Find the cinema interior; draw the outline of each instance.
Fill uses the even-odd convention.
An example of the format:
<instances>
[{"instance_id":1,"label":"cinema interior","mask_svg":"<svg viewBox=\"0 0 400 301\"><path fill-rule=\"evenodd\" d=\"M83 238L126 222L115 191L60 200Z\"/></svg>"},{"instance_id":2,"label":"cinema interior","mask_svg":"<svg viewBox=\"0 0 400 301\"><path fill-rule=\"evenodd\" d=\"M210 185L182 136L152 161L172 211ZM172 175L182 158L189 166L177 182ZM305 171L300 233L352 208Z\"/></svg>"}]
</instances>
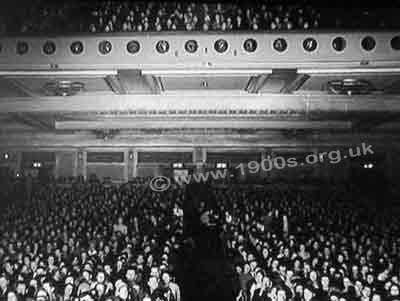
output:
<instances>
[{"instance_id":1,"label":"cinema interior","mask_svg":"<svg viewBox=\"0 0 400 301\"><path fill-rule=\"evenodd\" d=\"M400 301L400 295L400 167L400 2L379 2L382 7L354 0L329 4L314 0L230 0L156 1L112 0L84 1L17 0L0 2L0 300L11 301L321 301Z\"/></svg>"}]
</instances>

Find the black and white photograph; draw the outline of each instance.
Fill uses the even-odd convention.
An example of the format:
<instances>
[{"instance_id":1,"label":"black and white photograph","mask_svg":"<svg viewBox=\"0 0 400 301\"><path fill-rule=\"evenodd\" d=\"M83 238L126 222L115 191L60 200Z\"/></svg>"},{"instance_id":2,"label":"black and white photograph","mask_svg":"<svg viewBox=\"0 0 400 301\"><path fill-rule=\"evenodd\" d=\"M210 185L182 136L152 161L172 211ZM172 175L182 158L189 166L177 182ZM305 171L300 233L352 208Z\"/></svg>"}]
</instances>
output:
<instances>
[{"instance_id":1,"label":"black and white photograph","mask_svg":"<svg viewBox=\"0 0 400 301\"><path fill-rule=\"evenodd\" d=\"M400 76L400 1L314 0L0 0L0 301L400 301Z\"/></svg>"}]
</instances>

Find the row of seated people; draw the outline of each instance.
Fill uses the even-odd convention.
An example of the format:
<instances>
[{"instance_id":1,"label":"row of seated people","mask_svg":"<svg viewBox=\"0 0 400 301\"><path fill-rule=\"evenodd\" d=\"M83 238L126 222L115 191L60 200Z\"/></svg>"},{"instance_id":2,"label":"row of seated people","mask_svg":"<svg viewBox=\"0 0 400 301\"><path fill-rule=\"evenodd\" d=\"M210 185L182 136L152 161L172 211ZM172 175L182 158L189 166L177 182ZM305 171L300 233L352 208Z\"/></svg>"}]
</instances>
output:
<instances>
[{"instance_id":1,"label":"row of seated people","mask_svg":"<svg viewBox=\"0 0 400 301\"><path fill-rule=\"evenodd\" d=\"M237 300L297 300L334 301L357 300L361 301L400 300L399 284L400 268L400 237L398 233L400 225L393 208L379 209L368 200L354 199L350 189L327 189L316 191L299 191L294 187L283 190L278 188L267 191L250 191L246 192L233 188L216 192L216 200L223 220L222 227L229 252L240 279L241 293Z\"/></svg>"},{"instance_id":2,"label":"row of seated people","mask_svg":"<svg viewBox=\"0 0 400 301\"><path fill-rule=\"evenodd\" d=\"M35 189L33 201L17 206L13 203L3 212L1 220L0 260L2 264L0 275L0 297L9 300L105 300L180 300L179 275L179 251L182 246L183 231L181 206L185 199L184 189L179 187L158 193L143 185L123 185L116 188L95 184L63 188L43 185ZM263 189L249 187L245 190L234 186L212 188L220 218L221 235L228 251L227 255L235 268L241 289L237 300L247 301L268 300L322 301L326 300L359 301L400 300L400 257L399 222L396 211L391 208L387 210L373 208L361 198L354 199L350 189L345 188L306 190L291 186L267 186ZM206 208L208 204L202 204L199 208Z\"/></svg>"},{"instance_id":3,"label":"row of seated people","mask_svg":"<svg viewBox=\"0 0 400 301\"><path fill-rule=\"evenodd\" d=\"M223 3L197 2L166 2L98 1L89 5L73 1L65 2L61 4L52 1L36 0L35 4L13 16L8 22L4 21L0 31L17 33L82 32L98 33L105 32L194 31L283 30L290 30L295 29L304 30L326 28L397 27L399 23L392 8L383 10L365 9L358 8L353 11L346 7L337 10L320 6L317 2L309 0L298 1L294 4L287 1L277 1L269 0L259 1Z\"/></svg>"},{"instance_id":4,"label":"row of seated people","mask_svg":"<svg viewBox=\"0 0 400 301\"><path fill-rule=\"evenodd\" d=\"M0 300L40 300L44 301L63 300L123 300L181 300L180 287L174 282L180 266L178 255L182 238L182 214L173 209L178 207L180 195L172 192L159 195L144 187L131 186L111 187L94 182L90 185L73 185L68 188L52 185L36 184L31 202L16 202L3 211L1 222L0 259L1 264L0 281Z\"/></svg>"}]
</instances>

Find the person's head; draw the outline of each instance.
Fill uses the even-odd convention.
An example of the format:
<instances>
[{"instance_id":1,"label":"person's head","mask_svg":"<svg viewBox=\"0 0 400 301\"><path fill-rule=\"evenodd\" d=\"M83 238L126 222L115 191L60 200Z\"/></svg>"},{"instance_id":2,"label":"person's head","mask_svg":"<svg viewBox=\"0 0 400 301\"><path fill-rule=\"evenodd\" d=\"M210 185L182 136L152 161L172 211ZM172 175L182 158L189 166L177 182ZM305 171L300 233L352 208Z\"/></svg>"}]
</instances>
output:
<instances>
[{"instance_id":1,"label":"person's head","mask_svg":"<svg viewBox=\"0 0 400 301\"><path fill-rule=\"evenodd\" d=\"M287 270L286 275L286 279L290 281L291 281L292 277L293 279L294 274L293 270Z\"/></svg>"},{"instance_id":2,"label":"person's head","mask_svg":"<svg viewBox=\"0 0 400 301\"><path fill-rule=\"evenodd\" d=\"M303 268L305 273L310 273L311 271L311 267L309 263L305 262L303 264Z\"/></svg>"},{"instance_id":3,"label":"person's head","mask_svg":"<svg viewBox=\"0 0 400 301\"><path fill-rule=\"evenodd\" d=\"M384 287L386 291L389 291L391 286L392 286L392 282L391 281L387 281L386 283L385 281Z\"/></svg>"},{"instance_id":4,"label":"person's head","mask_svg":"<svg viewBox=\"0 0 400 301\"><path fill-rule=\"evenodd\" d=\"M367 283L370 285L372 285L374 281L374 277L373 274L369 273L368 272L366 279Z\"/></svg>"},{"instance_id":5,"label":"person's head","mask_svg":"<svg viewBox=\"0 0 400 301\"><path fill-rule=\"evenodd\" d=\"M302 297L304 294L304 288L302 284L297 284L295 287L295 294Z\"/></svg>"},{"instance_id":6,"label":"person's head","mask_svg":"<svg viewBox=\"0 0 400 301\"><path fill-rule=\"evenodd\" d=\"M104 270L107 275L111 275L112 271L112 267L108 264L107 263L104 267Z\"/></svg>"},{"instance_id":7,"label":"person's head","mask_svg":"<svg viewBox=\"0 0 400 301\"><path fill-rule=\"evenodd\" d=\"M127 285L124 281L118 279L115 285L115 296L120 298L122 300L127 300L129 296L128 286Z\"/></svg>"},{"instance_id":8,"label":"person's head","mask_svg":"<svg viewBox=\"0 0 400 301\"><path fill-rule=\"evenodd\" d=\"M329 277L327 275L323 275L321 278L321 283L322 287L326 288L329 287L330 281Z\"/></svg>"},{"instance_id":9,"label":"person's head","mask_svg":"<svg viewBox=\"0 0 400 301\"><path fill-rule=\"evenodd\" d=\"M16 293L13 291L9 291L7 294L7 301L18 301L18 299Z\"/></svg>"},{"instance_id":10,"label":"person's head","mask_svg":"<svg viewBox=\"0 0 400 301\"><path fill-rule=\"evenodd\" d=\"M255 274L255 280L258 285L261 285L262 283L262 281L265 276L265 272L263 270L259 269L258 269Z\"/></svg>"},{"instance_id":11,"label":"person's head","mask_svg":"<svg viewBox=\"0 0 400 301\"><path fill-rule=\"evenodd\" d=\"M171 275L168 273L170 272L164 271L161 276L161 278L164 284L167 286L170 284L171 280Z\"/></svg>"},{"instance_id":12,"label":"person's head","mask_svg":"<svg viewBox=\"0 0 400 301\"><path fill-rule=\"evenodd\" d=\"M252 260L251 262L250 260L250 267L251 271L255 271L256 270L258 266L258 262L256 260Z\"/></svg>"},{"instance_id":13,"label":"person's head","mask_svg":"<svg viewBox=\"0 0 400 301\"><path fill-rule=\"evenodd\" d=\"M55 262L55 259L53 255L49 255L47 259L48 264L49 266L53 266Z\"/></svg>"},{"instance_id":14,"label":"person's head","mask_svg":"<svg viewBox=\"0 0 400 301\"><path fill-rule=\"evenodd\" d=\"M21 295L25 295L26 291L26 286L25 282L21 281L17 283L16 290L17 294Z\"/></svg>"},{"instance_id":15,"label":"person's head","mask_svg":"<svg viewBox=\"0 0 400 301\"><path fill-rule=\"evenodd\" d=\"M152 268L151 266L150 275L156 277L158 279L160 275L159 268L154 266Z\"/></svg>"},{"instance_id":16,"label":"person's head","mask_svg":"<svg viewBox=\"0 0 400 301\"><path fill-rule=\"evenodd\" d=\"M43 289L39 289L37 292L36 297L36 301L49 301L50 298L49 297L48 293Z\"/></svg>"},{"instance_id":17,"label":"person's head","mask_svg":"<svg viewBox=\"0 0 400 301\"><path fill-rule=\"evenodd\" d=\"M120 259L118 259L117 262L117 268L116 266L118 272L119 271L122 269L122 268L124 264L124 260Z\"/></svg>"},{"instance_id":18,"label":"person's head","mask_svg":"<svg viewBox=\"0 0 400 301\"><path fill-rule=\"evenodd\" d=\"M87 293L86 292L83 296L79 297L79 300L82 301L94 301L94 299L91 294Z\"/></svg>"},{"instance_id":19,"label":"person's head","mask_svg":"<svg viewBox=\"0 0 400 301\"><path fill-rule=\"evenodd\" d=\"M365 298L369 298L371 295L371 288L368 286L364 286L361 292L363 297Z\"/></svg>"},{"instance_id":20,"label":"person's head","mask_svg":"<svg viewBox=\"0 0 400 301\"><path fill-rule=\"evenodd\" d=\"M139 254L137 257L136 261L138 265L143 265L144 263L144 258L143 254Z\"/></svg>"},{"instance_id":21,"label":"person's head","mask_svg":"<svg viewBox=\"0 0 400 301\"><path fill-rule=\"evenodd\" d=\"M262 251L262 255L264 259L268 258L269 254L268 248L263 248Z\"/></svg>"},{"instance_id":22,"label":"person's head","mask_svg":"<svg viewBox=\"0 0 400 301\"><path fill-rule=\"evenodd\" d=\"M389 296L398 296L400 295L399 286L395 284L393 284L390 288L389 294L391 295Z\"/></svg>"},{"instance_id":23,"label":"person's head","mask_svg":"<svg viewBox=\"0 0 400 301\"><path fill-rule=\"evenodd\" d=\"M4 266L4 269L7 273L12 274L13 274L13 267L9 261L5 262L3 266Z\"/></svg>"},{"instance_id":24,"label":"person's head","mask_svg":"<svg viewBox=\"0 0 400 301\"><path fill-rule=\"evenodd\" d=\"M247 263L245 263L243 269L244 269L244 273L246 274L250 273L251 269L249 264Z\"/></svg>"},{"instance_id":25,"label":"person's head","mask_svg":"<svg viewBox=\"0 0 400 301\"><path fill-rule=\"evenodd\" d=\"M282 274L286 274L286 266L282 264L280 265L279 266L279 272Z\"/></svg>"},{"instance_id":26,"label":"person's head","mask_svg":"<svg viewBox=\"0 0 400 301\"><path fill-rule=\"evenodd\" d=\"M66 299L71 298L73 291L74 288L73 284L72 284L69 283L65 285L64 290L64 298Z\"/></svg>"},{"instance_id":27,"label":"person's head","mask_svg":"<svg viewBox=\"0 0 400 301\"><path fill-rule=\"evenodd\" d=\"M346 289L350 287L351 286L351 282L349 278L348 277L344 277L343 280L343 285Z\"/></svg>"},{"instance_id":28,"label":"person's head","mask_svg":"<svg viewBox=\"0 0 400 301\"><path fill-rule=\"evenodd\" d=\"M45 291L50 295L53 293L54 289L54 286L53 288L52 284L49 279L45 279L43 282L42 286Z\"/></svg>"},{"instance_id":29,"label":"person's head","mask_svg":"<svg viewBox=\"0 0 400 301\"><path fill-rule=\"evenodd\" d=\"M148 281L147 283L149 287L151 290L155 290L158 286L158 279L156 277L152 276L150 276Z\"/></svg>"},{"instance_id":30,"label":"person's head","mask_svg":"<svg viewBox=\"0 0 400 301\"><path fill-rule=\"evenodd\" d=\"M293 265L295 270L297 270L301 268L301 261L299 259L295 259Z\"/></svg>"},{"instance_id":31,"label":"person's head","mask_svg":"<svg viewBox=\"0 0 400 301\"><path fill-rule=\"evenodd\" d=\"M255 259L254 255L251 253L250 252L247 256L247 261L250 262L254 261Z\"/></svg>"},{"instance_id":32,"label":"person's head","mask_svg":"<svg viewBox=\"0 0 400 301\"><path fill-rule=\"evenodd\" d=\"M87 281L90 281L91 279L91 272L87 270L84 270L82 274L83 278Z\"/></svg>"},{"instance_id":33,"label":"person's head","mask_svg":"<svg viewBox=\"0 0 400 301\"><path fill-rule=\"evenodd\" d=\"M304 290L303 295L305 300L308 301L306 300L311 300L314 296L315 295L312 289L313 288L307 287L305 287Z\"/></svg>"},{"instance_id":34,"label":"person's head","mask_svg":"<svg viewBox=\"0 0 400 301\"><path fill-rule=\"evenodd\" d=\"M136 271L134 267L128 267L126 271L125 276L128 281L135 281L136 277Z\"/></svg>"},{"instance_id":35,"label":"person's head","mask_svg":"<svg viewBox=\"0 0 400 301\"><path fill-rule=\"evenodd\" d=\"M381 301L382 299L380 294L376 293L375 292L372 296L371 301Z\"/></svg>"},{"instance_id":36,"label":"person's head","mask_svg":"<svg viewBox=\"0 0 400 301\"><path fill-rule=\"evenodd\" d=\"M104 295L106 291L106 287L104 283L97 283L95 287L95 289L97 297L101 297L104 296Z\"/></svg>"},{"instance_id":37,"label":"person's head","mask_svg":"<svg viewBox=\"0 0 400 301\"><path fill-rule=\"evenodd\" d=\"M279 265L279 261L276 259L275 258L272 262L272 265L271 266L273 270L277 270L277 269Z\"/></svg>"},{"instance_id":38,"label":"person's head","mask_svg":"<svg viewBox=\"0 0 400 301\"><path fill-rule=\"evenodd\" d=\"M317 267L319 263L319 261L318 257L314 257L312 260L312 263L311 264L312 268L317 268Z\"/></svg>"},{"instance_id":39,"label":"person's head","mask_svg":"<svg viewBox=\"0 0 400 301\"><path fill-rule=\"evenodd\" d=\"M281 289L278 290L276 295L277 297L277 299L275 300L280 301L286 301L287 299L286 295L286 291L285 290L281 288Z\"/></svg>"},{"instance_id":40,"label":"person's head","mask_svg":"<svg viewBox=\"0 0 400 301\"><path fill-rule=\"evenodd\" d=\"M337 294L332 294L330 297L330 301L339 301L339 298Z\"/></svg>"},{"instance_id":41,"label":"person's head","mask_svg":"<svg viewBox=\"0 0 400 301\"><path fill-rule=\"evenodd\" d=\"M313 281L313 282L317 281L317 275L316 271L312 270L309 275L311 281Z\"/></svg>"},{"instance_id":42,"label":"person's head","mask_svg":"<svg viewBox=\"0 0 400 301\"><path fill-rule=\"evenodd\" d=\"M6 291L8 285L8 281L6 277L4 276L0 276L0 289L3 289L1 290Z\"/></svg>"},{"instance_id":43,"label":"person's head","mask_svg":"<svg viewBox=\"0 0 400 301\"><path fill-rule=\"evenodd\" d=\"M102 271L98 271L96 275L96 282L99 283L104 283L105 279L105 273Z\"/></svg>"},{"instance_id":44,"label":"person's head","mask_svg":"<svg viewBox=\"0 0 400 301\"><path fill-rule=\"evenodd\" d=\"M285 247L287 248L284 248L283 253L285 257L289 257L290 256L290 252L289 248Z\"/></svg>"}]
</instances>

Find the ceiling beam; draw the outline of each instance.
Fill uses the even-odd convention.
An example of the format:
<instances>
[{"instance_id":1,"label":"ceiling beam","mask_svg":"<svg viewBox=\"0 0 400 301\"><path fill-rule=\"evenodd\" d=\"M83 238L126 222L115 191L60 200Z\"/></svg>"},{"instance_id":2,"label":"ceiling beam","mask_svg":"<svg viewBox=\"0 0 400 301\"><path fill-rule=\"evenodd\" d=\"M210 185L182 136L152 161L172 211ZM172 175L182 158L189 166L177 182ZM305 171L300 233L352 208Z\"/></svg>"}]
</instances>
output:
<instances>
[{"instance_id":1,"label":"ceiling beam","mask_svg":"<svg viewBox=\"0 0 400 301\"><path fill-rule=\"evenodd\" d=\"M118 75L107 75L104 79L112 91L116 94L127 94L125 89L120 80Z\"/></svg>"},{"instance_id":2,"label":"ceiling beam","mask_svg":"<svg viewBox=\"0 0 400 301\"><path fill-rule=\"evenodd\" d=\"M95 121L55 121L55 128L58 130L78 130L101 129L171 129L175 128L184 129L188 128L192 129L205 128L227 128L238 129L242 128L249 129L333 129L350 129L353 125L348 121L276 121L254 120L246 120L222 118L206 119L197 120L199 119L184 120L175 118L171 118L160 120L149 118L133 118L129 120L112 118Z\"/></svg>"},{"instance_id":3,"label":"ceiling beam","mask_svg":"<svg viewBox=\"0 0 400 301\"><path fill-rule=\"evenodd\" d=\"M164 77L162 76L173 77L200 77L205 77L220 76L229 77L246 76L253 77L272 73L272 69L250 69L242 68L238 69L227 68L223 69L162 69L156 70L146 69L142 70L142 75L150 75L158 77Z\"/></svg>"},{"instance_id":4,"label":"ceiling beam","mask_svg":"<svg viewBox=\"0 0 400 301\"><path fill-rule=\"evenodd\" d=\"M23 93L27 96L30 97L39 97L39 94L35 92L24 84L19 78L13 77L4 77L5 81L6 80Z\"/></svg>"},{"instance_id":5,"label":"ceiling beam","mask_svg":"<svg viewBox=\"0 0 400 301\"><path fill-rule=\"evenodd\" d=\"M24 78L29 77L33 77L37 78L44 77L46 78L51 77L89 77L87 76L93 77L102 78L109 75L116 75L118 74L116 70L0 70L0 76L15 77L20 77Z\"/></svg>"},{"instance_id":6,"label":"ceiling beam","mask_svg":"<svg viewBox=\"0 0 400 301\"><path fill-rule=\"evenodd\" d=\"M23 114L19 113L12 113L12 118L17 122L28 125L29 126L40 130L47 131L53 131L55 127L53 127L39 118L38 118L32 114L26 113Z\"/></svg>"},{"instance_id":7,"label":"ceiling beam","mask_svg":"<svg viewBox=\"0 0 400 301\"><path fill-rule=\"evenodd\" d=\"M250 112L285 111L308 112L336 112L341 114L355 112L400 112L400 96L388 95L355 96L337 95L304 95L282 94L268 94L224 95L214 95L210 94L205 97L201 95L110 95L55 97L34 97L30 98L20 97L8 97L0 98L0 113L43 112L63 113L68 112L89 112L121 112L128 113L133 111L137 112L158 111L168 112L173 111L177 114L190 115L190 111L204 112L205 115L209 110L220 111L243 111L245 115Z\"/></svg>"},{"instance_id":8,"label":"ceiling beam","mask_svg":"<svg viewBox=\"0 0 400 301\"><path fill-rule=\"evenodd\" d=\"M348 147L359 146L363 142L372 145L373 150L386 147L388 142L400 144L400 136L395 136L382 133L343 133L339 134L327 133L320 134L315 133L295 138L288 138L279 133L259 135L224 134L220 135L168 134L159 135L157 134L139 134L124 133L118 134L115 138L107 140L99 139L93 134L85 132L77 132L73 134L42 132L44 133L29 133L14 135L6 134L0 135L0 146L9 148L16 147L51 147L55 148L60 147L64 148L69 147L129 147L165 147L167 146L176 148L187 147L197 147L201 146L212 147L223 147L227 148L236 147L246 147L250 148L263 147L268 147L289 148L298 149L304 147L325 147L335 150L339 147Z\"/></svg>"},{"instance_id":9,"label":"ceiling beam","mask_svg":"<svg viewBox=\"0 0 400 301\"><path fill-rule=\"evenodd\" d=\"M362 117L364 116L357 116L353 121L353 130L356 131L360 131L362 132L369 131L386 123L395 122L396 122L400 121L400 114L397 112L391 112L384 114L380 115L370 116Z\"/></svg>"},{"instance_id":10,"label":"ceiling beam","mask_svg":"<svg viewBox=\"0 0 400 301\"><path fill-rule=\"evenodd\" d=\"M157 76L147 75L143 75L145 80L145 81L150 88L151 92L157 95L161 94L164 90L164 89L161 78Z\"/></svg>"},{"instance_id":11,"label":"ceiling beam","mask_svg":"<svg viewBox=\"0 0 400 301\"><path fill-rule=\"evenodd\" d=\"M141 70L135 69L131 69L133 70L118 70L118 75L117 77L121 86L124 89L125 93L123 94L150 94L151 92L151 88L145 77L141 74Z\"/></svg>"},{"instance_id":12,"label":"ceiling beam","mask_svg":"<svg viewBox=\"0 0 400 301\"><path fill-rule=\"evenodd\" d=\"M297 74L293 77L288 79L285 84L282 88L280 92L281 93L292 93L300 88L310 77L308 74Z\"/></svg>"},{"instance_id":13,"label":"ceiling beam","mask_svg":"<svg viewBox=\"0 0 400 301\"><path fill-rule=\"evenodd\" d=\"M326 74L324 75L331 74L336 74L340 75L345 74L370 74L379 75L396 74L400 74L400 68L398 67L391 67L387 68L377 67L379 68L374 67L368 68L369 67L365 67L361 68L302 68L298 69L298 73L301 74Z\"/></svg>"},{"instance_id":14,"label":"ceiling beam","mask_svg":"<svg viewBox=\"0 0 400 301\"><path fill-rule=\"evenodd\" d=\"M264 86L271 74L261 74L263 75L249 77L250 78L245 89L248 93L258 93L263 86Z\"/></svg>"}]
</instances>

